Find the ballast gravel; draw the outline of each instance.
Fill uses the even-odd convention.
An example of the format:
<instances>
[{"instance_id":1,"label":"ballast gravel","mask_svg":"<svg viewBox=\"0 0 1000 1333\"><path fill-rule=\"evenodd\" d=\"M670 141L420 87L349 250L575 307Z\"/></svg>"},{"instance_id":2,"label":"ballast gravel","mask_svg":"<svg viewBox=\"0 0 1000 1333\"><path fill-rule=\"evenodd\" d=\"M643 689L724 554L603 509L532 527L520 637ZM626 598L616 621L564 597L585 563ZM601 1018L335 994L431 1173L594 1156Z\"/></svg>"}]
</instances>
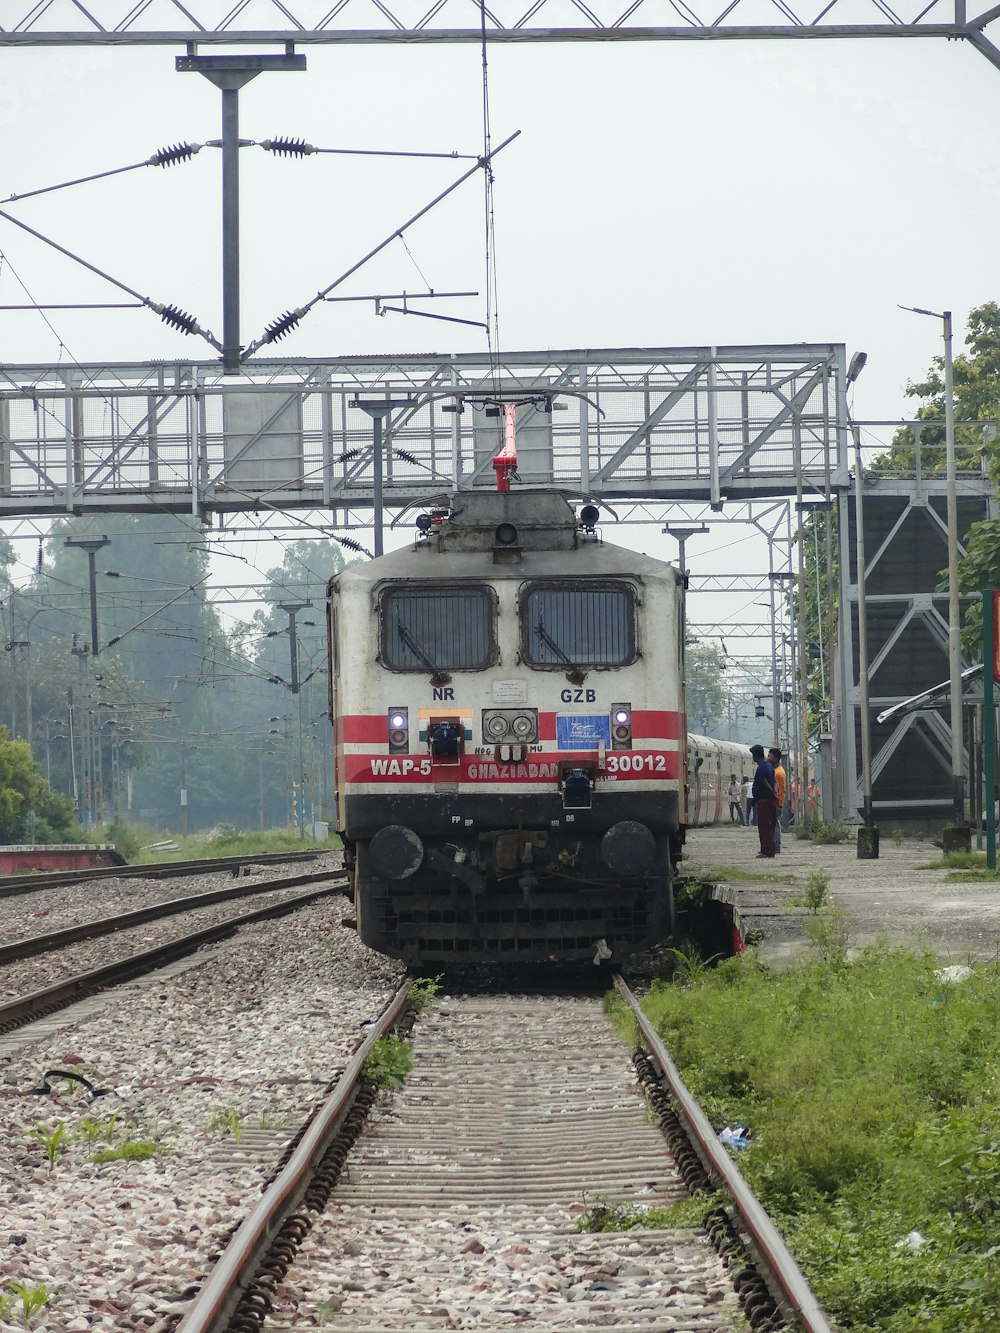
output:
<instances>
[{"instance_id":1,"label":"ballast gravel","mask_svg":"<svg viewBox=\"0 0 1000 1333\"><path fill-rule=\"evenodd\" d=\"M134 876L97 878L60 886L42 886L8 896L0 896L0 940L13 941L74 926L97 919L144 908L156 904L232 887L241 879L259 881L340 868L341 854L336 851L313 861L264 864L248 863L240 868L238 878L229 870L159 879L143 876L142 867L137 867ZM0 888L11 882L0 878Z\"/></svg>"},{"instance_id":2,"label":"ballast gravel","mask_svg":"<svg viewBox=\"0 0 1000 1333\"><path fill-rule=\"evenodd\" d=\"M148 977L109 993L93 1016L34 1039L16 1033L0 1064L0 1290L13 1298L0 1320L2 1333L21 1328L22 1303L8 1284L47 1288L49 1299L29 1327L49 1333L172 1328L199 1280L272 1174L285 1143L340 1070L402 979L401 965L368 951L342 922L349 907L336 896L279 919L244 927L237 936L211 947L178 974ZM50 1075L51 1093L38 1095L44 1073L56 1069L81 1074L107 1094L94 1100L74 1081ZM121 1150L130 1142L154 1145L155 1157L93 1162L100 1149Z\"/></svg>"}]
</instances>

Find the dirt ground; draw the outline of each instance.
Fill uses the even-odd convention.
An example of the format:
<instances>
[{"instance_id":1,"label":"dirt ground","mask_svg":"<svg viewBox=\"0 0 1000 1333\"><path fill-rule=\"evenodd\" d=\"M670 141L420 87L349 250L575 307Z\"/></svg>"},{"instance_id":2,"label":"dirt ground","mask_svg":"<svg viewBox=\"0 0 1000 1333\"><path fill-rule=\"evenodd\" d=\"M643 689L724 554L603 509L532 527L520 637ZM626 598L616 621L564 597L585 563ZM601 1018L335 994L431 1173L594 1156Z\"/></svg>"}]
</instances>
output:
<instances>
[{"instance_id":1,"label":"dirt ground","mask_svg":"<svg viewBox=\"0 0 1000 1333\"><path fill-rule=\"evenodd\" d=\"M942 860L942 853L931 840L907 837L897 844L883 829L878 860L858 860L855 829L849 842L835 845L819 845L795 838L792 830L784 830L781 854L771 862L755 859L759 848L757 830L733 825L690 831L682 871L698 870L717 880L740 914L743 932L759 931L761 958L778 964L804 947L807 909L790 901L803 896L810 871L821 869L829 874L829 899L848 914L850 946L863 946L882 936L893 942L906 942L931 948L946 962L994 958L1000 949L1000 881L960 881L960 872L923 867Z\"/></svg>"}]
</instances>

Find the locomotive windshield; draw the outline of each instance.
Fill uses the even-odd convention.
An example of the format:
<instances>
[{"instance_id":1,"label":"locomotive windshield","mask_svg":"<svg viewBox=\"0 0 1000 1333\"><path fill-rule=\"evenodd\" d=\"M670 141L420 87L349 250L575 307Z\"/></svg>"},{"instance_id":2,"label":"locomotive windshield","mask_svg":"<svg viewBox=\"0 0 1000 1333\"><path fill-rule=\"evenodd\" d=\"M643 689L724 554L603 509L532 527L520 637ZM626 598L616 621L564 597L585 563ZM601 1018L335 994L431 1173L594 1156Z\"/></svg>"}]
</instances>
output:
<instances>
[{"instance_id":1,"label":"locomotive windshield","mask_svg":"<svg viewBox=\"0 0 1000 1333\"><path fill-rule=\"evenodd\" d=\"M478 670L492 665L496 659L495 598L491 589L483 586L433 585L424 587L409 584L383 591L380 603L380 636L382 662L390 669L407 671Z\"/></svg>"},{"instance_id":2,"label":"locomotive windshield","mask_svg":"<svg viewBox=\"0 0 1000 1333\"><path fill-rule=\"evenodd\" d=\"M627 665L636 659L635 616L635 594L629 584L594 584L578 583L532 583L522 603L522 655L529 664L536 666L610 667Z\"/></svg>"}]
</instances>

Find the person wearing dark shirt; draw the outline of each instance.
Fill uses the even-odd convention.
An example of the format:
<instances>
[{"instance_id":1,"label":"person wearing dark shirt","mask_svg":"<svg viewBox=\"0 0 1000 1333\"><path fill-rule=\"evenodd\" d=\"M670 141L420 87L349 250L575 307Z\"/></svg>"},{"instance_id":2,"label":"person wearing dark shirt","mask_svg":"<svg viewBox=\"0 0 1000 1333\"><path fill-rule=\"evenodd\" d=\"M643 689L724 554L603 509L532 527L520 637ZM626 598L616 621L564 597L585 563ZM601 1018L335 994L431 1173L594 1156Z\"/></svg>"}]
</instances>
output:
<instances>
[{"instance_id":1,"label":"person wearing dark shirt","mask_svg":"<svg viewBox=\"0 0 1000 1333\"><path fill-rule=\"evenodd\" d=\"M766 760L764 747L758 744L750 747L750 753L756 764L751 794L753 798L760 846L758 857L771 859L775 854L774 832L777 813L777 806L774 767Z\"/></svg>"}]
</instances>

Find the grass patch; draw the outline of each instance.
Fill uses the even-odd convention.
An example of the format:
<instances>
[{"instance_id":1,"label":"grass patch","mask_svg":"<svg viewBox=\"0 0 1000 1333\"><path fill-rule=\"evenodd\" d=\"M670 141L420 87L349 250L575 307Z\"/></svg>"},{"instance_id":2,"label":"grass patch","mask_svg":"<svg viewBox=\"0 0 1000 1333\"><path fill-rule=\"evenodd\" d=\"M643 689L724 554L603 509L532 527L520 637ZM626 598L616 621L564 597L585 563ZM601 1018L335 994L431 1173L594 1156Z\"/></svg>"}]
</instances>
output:
<instances>
[{"instance_id":1,"label":"grass patch","mask_svg":"<svg viewBox=\"0 0 1000 1333\"><path fill-rule=\"evenodd\" d=\"M659 1207L620 1203L600 1199L589 1205L576 1221L577 1229L586 1233L617 1232L641 1229L665 1230L700 1228L708 1212L713 1208L729 1201L722 1192L702 1193Z\"/></svg>"},{"instance_id":2,"label":"grass patch","mask_svg":"<svg viewBox=\"0 0 1000 1333\"><path fill-rule=\"evenodd\" d=\"M1000 1280L996 1231L1000 1215L1000 1031L995 1018L1000 998L1000 966L983 965L958 986L940 982L932 955L874 945L847 961L836 917L825 907L813 919L827 931L813 959L777 976L762 969L751 954L730 959L677 987L656 981L644 1005L695 1094L716 1124L739 1121L753 1129L753 1143L740 1157L740 1167L784 1233L820 1300L840 1328L859 1333L955 1333L998 1327Z\"/></svg>"},{"instance_id":3,"label":"grass patch","mask_svg":"<svg viewBox=\"0 0 1000 1333\"><path fill-rule=\"evenodd\" d=\"M102 1164L122 1160L127 1161L148 1160L164 1150L159 1144L152 1140L126 1140L118 1146L99 1150L91 1155L89 1161L95 1164Z\"/></svg>"},{"instance_id":4,"label":"grass patch","mask_svg":"<svg viewBox=\"0 0 1000 1333\"><path fill-rule=\"evenodd\" d=\"M686 871L689 876L713 884L723 881L743 881L752 882L794 884L798 882L794 874L767 873L744 868L730 867L714 867L709 871L694 870L686 866Z\"/></svg>"},{"instance_id":5,"label":"grass patch","mask_svg":"<svg viewBox=\"0 0 1000 1333\"><path fill-rule=\"evenodd\" d=\"M156 852L146 849L138 851L134 858L128 857L131 864L154 864L178 860L205 859L216 857L321 850L339 850L342 844L339 836L333 835L324 840L316 841L307 836L301 839L296 831L283 829L263 832L256 831L231 833L209 840L203 835L173 838L180 850L176 852Z\"/></svg>"}]
</instances>

